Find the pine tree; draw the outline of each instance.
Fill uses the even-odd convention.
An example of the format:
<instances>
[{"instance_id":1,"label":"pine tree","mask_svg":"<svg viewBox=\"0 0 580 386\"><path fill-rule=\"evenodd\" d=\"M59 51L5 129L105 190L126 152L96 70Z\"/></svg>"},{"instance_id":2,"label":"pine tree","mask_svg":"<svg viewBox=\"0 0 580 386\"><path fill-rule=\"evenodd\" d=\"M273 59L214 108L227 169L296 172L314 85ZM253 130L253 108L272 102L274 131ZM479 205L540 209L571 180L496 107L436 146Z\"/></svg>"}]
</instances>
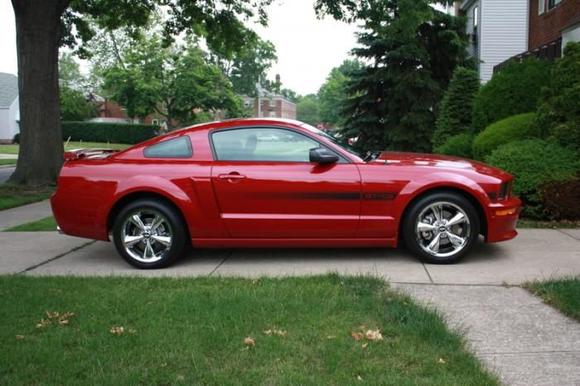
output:
<instances>
[{"instance_id":1,"label":"pine tree","mask_svg":"<svg viewBox=\"0 0 580 386\"><path fill-rule=\"evenodd\" d=\"M345 136L358 137L357 146L364 150L393 149L407 151L430 151L431 139L435 125L437 107L457 65L466 64L466 49L467 39L464 32L465 19L448 15L433 8L430 0L387 0L373 3L365 12L364 31L359 34L358 41L360 47L353 50L353 54L369 65L354 75L347 88L349 96L343 110L346 120Z\"/></svg>"},{"instance_id":2,"label":"pine tree","mask_svg":"<svg viewBox=\"0 0 580 386\"><path fill-rule=\"evenodd\" d=\"M441 145L454 135L467 133L472 130L472 121L474 100L480 84L478 75L476 71L462 67L457 67L454 72L448 88L441 103L439 114L436 123L436 128L432 140L434 148Z\"/></svg>"}]
</instances>

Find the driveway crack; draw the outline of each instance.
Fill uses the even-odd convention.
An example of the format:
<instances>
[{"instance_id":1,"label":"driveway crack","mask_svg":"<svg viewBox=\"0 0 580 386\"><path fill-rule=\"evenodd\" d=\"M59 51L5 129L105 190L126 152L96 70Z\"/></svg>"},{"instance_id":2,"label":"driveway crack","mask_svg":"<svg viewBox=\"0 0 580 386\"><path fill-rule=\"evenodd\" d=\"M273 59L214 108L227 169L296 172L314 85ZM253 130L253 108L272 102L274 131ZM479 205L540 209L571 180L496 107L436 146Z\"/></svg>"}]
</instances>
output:
<instances>
[{"instance_id":1,"label":"driveway crack","mask_svg":"<svg viewBox=\"0 0 580 386\"><path fill-rule=\"evenodd\" d=\"M67 255L73 252L77 251L97 242L94 240L83 244L68 251L60 254L49 259L34 265L30 266L19 272L17 272L17 274L21 274L29 272L35 269L50 263Z\"/></svg>"},{"instance_id":2,"label":"driveway crack","mask_svg":"<svg viewBox=\"0 0 580 386\"><path fill-rule=\"evenodd\" d=\"M208 274L208 277L212 276L233 254L233 249L230 249L222 261Z\"/></svg>"}]
</instances>

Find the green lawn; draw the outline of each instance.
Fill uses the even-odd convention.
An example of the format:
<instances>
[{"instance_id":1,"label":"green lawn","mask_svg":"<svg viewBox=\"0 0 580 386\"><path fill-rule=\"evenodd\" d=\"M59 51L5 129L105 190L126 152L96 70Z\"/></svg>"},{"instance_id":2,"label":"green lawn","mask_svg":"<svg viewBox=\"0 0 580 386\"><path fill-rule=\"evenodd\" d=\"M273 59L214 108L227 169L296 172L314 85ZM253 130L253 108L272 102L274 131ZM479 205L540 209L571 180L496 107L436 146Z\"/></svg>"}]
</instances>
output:
<instances>
[{"instance_id":1,"label":"green lawn","mask_svg":"<svg viewBox=\"0 0 580 386\"><path fill-rule=\"evenodd\" d=\"M126 148L130 146L125 144L115 144L92 142L84 142L72 141L65 145L65 150L69 150L81 148L108 148L121 150ZM18 154L19 149L19 145L15 144L10 145L0 145L0 154Z\"/></svg>"},{"instance_id":2,"label":"green lawn","mask_svg":"<svg viewBox=\"0 0 580 386\"><path fill-rule=\"evenodd\" d=\"M414 304L410 299L390 291L381 280L369 278L346 278L330 275L321 277L249 280L210 278L184 279L104 278L0 276L0 305L3 327L0 331L0 384L156 384L251 385L255 384L312 385L389 384L396 385L498 385L497 379L482 369L481 364L465 350L463 339L449 332L438 315ZM357 333L380 329L382 340L375 333L363 338Z\"/></svg>"},{"instance_id":3,"label":"green lawn","mask_svg":"<svg viewBox=\"0 0 580 386\"><path fill-rule=\"evenodd\" d=\"M16 159L0 159L0 166L7 165L15 165L16 163Z\"/></svg>"},{"instance_id":4,"label":"green lawn","mask_svg":"<svg viewBox=\"0 0 580 386\"><path fill-rule=\"evenodd\" d=\"M0 184L0 210L16 207L43 200L49 198L54 190L54 187L34 187L5 184Z\"/></svg>"},{"instance_id":5,"label":"green lawn","mask_svg":"<svg viewBox=\"0 0 580 386\"><path fill-rule=\"evenodd\" d=\"M570 278L540 282L534 282L528 283L523 286L535 295L543 299L544 302L556 308L565 314L579 321L580 321L580 277L573 278Z\"/></svg>"},{"instance_id":6,"label":"green lawn","mask_svg":"<svg viewBox=\"0 0 580 386\"><path fill-rule=\"evenodd\" d=\"M5 232L27 232L48 231L55 231L57 226L56 222L54 217L50 216L50 217L24 224L11 228L5 230Z\"/></svg>"}]
</instances>

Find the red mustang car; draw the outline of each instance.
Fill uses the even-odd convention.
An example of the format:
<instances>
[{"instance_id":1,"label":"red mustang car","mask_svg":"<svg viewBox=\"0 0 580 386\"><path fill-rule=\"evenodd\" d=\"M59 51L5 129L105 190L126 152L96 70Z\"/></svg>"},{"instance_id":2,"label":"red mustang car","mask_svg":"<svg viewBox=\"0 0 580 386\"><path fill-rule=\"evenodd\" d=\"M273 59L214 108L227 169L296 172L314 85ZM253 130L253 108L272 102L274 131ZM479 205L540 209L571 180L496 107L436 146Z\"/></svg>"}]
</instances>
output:
<instances>
[{"instance_id":1,"label":"red mustang car","mask_svg":"<svg viewBox=\"0 0 580 386\"><path fill-rule=\"evenodd\" d=\"M423 260L434 263L452 263L464 256L482 233L488 243L513 239L521 204L519 199L511 196L512 175L478 162L444 156L388 152L363 157L325 133L301 122L276 119L240 119L199 125L166 134L119 152L91 150L68 151L51 204L60 229L65 234L100 240L113 240L118 251L127 262L139 268L158 268L168 266L180 256L187 245L200 248L261 247L396 247L402 238L410 250Z\"/></svg>"}]
</instances>

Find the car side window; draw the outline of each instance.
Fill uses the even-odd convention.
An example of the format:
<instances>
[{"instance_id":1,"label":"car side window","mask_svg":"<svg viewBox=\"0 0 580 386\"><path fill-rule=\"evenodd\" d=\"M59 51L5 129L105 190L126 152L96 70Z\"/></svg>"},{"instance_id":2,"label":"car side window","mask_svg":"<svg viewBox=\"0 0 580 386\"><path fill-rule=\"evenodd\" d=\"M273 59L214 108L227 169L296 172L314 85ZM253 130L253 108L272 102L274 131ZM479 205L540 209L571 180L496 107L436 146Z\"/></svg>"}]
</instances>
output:
<instances>
[{"instance_id":1,"label":"car side window","mask_svg":"<svg viewBox=\"0 0 580 386\"><path fill-rule=\"evenodd\" d=\"M180 137L164 141L150 146L144 149L144 156L147 158L190 158L193 154L190 138L186 135Z\"/></svg>"},{"instance_id":2,"label":"car side window","mask_svg":"<svg viewBox=\"0 0 580 386\"><path fill-rule=\"evenodd\" d=\"M291 162L310 162L310 150L321 146L318 142L306 136L291 130L272 128L244 128L242 129L236 129L219 131L212 134L212 140L217 160L236 161L268 161Z\"/></svg>"}]
</instances>

